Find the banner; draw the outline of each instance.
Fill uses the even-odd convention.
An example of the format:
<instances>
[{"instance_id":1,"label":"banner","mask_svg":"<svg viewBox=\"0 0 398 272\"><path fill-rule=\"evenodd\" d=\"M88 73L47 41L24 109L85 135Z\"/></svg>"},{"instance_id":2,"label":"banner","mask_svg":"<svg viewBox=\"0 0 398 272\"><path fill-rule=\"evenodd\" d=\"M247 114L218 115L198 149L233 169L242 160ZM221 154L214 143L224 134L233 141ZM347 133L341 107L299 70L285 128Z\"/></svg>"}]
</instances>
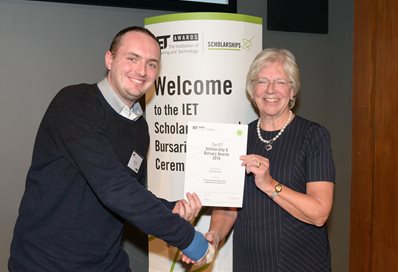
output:
<instances>
[{"instance_id":1,"label":"banner","mask_svg":"<svg viewBox=\"0 0 398 272\"><path fill-rule=\"evenodd\" d=\"M246 75L251 61L262 49L262 18L245 15L228 13L179 13L146 18L145 26L155 34L161 46L161 72L155 83L155 89L146 94L146 108L145 112L151 137L148 159L148 187L155 195L172 201L184 198L183 192L186 145L186 139L188 130L187 121L234 123L247 124L258 117L245 93ZM149 237L149 272L178 271L207 271L228 272L232 271L232 237L221 247L214 262L209 266L199 269L181 264L178 260L178 251L159 239ZM207 232L209 226L210 216L204 213L196 224L196 229L202 232ZM210 213L211 207L204 207L204 211Z\"/></svg>"}]
</instances>

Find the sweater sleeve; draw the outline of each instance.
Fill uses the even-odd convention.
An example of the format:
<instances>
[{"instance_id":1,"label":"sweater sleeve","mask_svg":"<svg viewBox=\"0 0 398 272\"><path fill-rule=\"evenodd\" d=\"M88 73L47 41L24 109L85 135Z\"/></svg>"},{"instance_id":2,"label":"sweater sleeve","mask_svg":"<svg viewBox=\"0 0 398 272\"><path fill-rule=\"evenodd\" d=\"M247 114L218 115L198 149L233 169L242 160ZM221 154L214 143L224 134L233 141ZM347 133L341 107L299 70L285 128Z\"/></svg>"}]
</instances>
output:
<instances>
[{"instance_id":1,"label":"sweater sleeve","mask_svg":"<svg viewBox=\"0 0 398 272\"><path fill-rule=\"evenodd\" d=\"M134 177L120 161L115 154L103 128L103 114L95 102L96 98L79 91L68 92L63 90L52 102L46 114L47 118L42 126L50 135L62 155L84 179L102 204L114 213L136 226L144 232L155 236L178 248L183 249L188 247L194 239L195 231L192 225L177 215L171 213L170 208L173 204L165 201L159 199L138 182Z\"/></svg>"},{"instance_id":2,"label":"sweater sleeve","mask_svg":"<svg viewBox=\"0 0 398 272\"><path fill-rule=\"evenodd\" d=\"M168 209L173 210L176 204L176 201L169 201L165 199L159 198L158 198Z\"/></svg>"}]
</instances>

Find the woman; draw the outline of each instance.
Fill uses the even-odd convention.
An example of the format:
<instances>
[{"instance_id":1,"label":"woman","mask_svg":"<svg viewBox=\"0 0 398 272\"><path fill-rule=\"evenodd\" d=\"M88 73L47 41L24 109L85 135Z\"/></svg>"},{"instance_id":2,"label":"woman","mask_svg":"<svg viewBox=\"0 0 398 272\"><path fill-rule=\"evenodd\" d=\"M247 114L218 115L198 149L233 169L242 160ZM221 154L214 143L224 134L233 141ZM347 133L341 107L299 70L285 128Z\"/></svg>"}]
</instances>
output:
<instances>
[{"instance_id":1,"label":"woman","mask_svg":"<svg viewBox=\"0 0 398 272\"><path fill-rule=\"evenodd\" d=\"M331 271L330 251L326 223L332 207L335 171L330 144L329 132L323 126L295 115L291 110L295 103L296 96L300 88L299 70L292 52L284 49L265 49L257 55L251 65L247 77L246 90L259 113L259 119L249 124L248 146L247 155L241 156L242 164L246 169L244 196L242 209L231 209L215 208L212 213L211 223L207 237L216 246L234 227L233 244L233 267L236 272L251 271L286 271L290 272Z\"/></svg>"}]
</instances>

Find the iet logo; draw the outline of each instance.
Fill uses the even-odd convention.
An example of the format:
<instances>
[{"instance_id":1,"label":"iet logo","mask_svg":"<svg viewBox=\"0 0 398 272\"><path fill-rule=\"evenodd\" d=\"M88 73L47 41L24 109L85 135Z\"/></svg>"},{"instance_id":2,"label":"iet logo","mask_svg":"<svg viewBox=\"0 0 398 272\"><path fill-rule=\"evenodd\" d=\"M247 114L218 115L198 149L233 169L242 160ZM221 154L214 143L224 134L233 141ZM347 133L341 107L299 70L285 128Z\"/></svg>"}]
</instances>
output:
<instances>
[{"instance_id":1,"label":"iet logo","mask_svg":"<svg viewBox=\"0 0 398 272\"><path fill-rule=\"evenodd\" d=\"M160 47L160 49L166 49L167 47L167 42L170 37L170 35L165 35L163 36L158 36L156 37L159 43Z\"/></svg>"}]
</instances>

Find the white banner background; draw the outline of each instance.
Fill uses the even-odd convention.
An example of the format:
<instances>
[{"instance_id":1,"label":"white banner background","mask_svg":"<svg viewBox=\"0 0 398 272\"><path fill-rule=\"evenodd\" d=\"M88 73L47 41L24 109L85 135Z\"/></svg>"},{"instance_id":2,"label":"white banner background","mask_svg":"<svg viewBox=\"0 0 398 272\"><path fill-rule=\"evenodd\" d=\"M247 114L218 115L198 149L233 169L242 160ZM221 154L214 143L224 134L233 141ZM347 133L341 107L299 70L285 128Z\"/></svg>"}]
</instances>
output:
<instances>
[{"instance_id":1,"label":"white banner background","mask_svg":"<svg viewBox=\"0 0 398 272\"><path fill-rule=\"evenodd\" d=\"M262 48L262 18L238 14L222 13L180 13L146 18L145 26L157 36L162 48L161 72L153 91L146 94L146 118L148 122L151 139L148 160L148 187L155 195L172 201L184 198L183 191L187 126L187 121L235 123L247 124L257 117L246 95L245 88L246 75L251 61ZM169 247L161 240L150 237L149 246L149 272L178 271L201 271L228 272L232 271L232 239L228 239L219 251L215 262L206 268L197 269L188 267L175 260L177 250ZM207 232L210 219L209 215L202 215L195 227L202 232Z\"/></svg>"}]
</instances>

